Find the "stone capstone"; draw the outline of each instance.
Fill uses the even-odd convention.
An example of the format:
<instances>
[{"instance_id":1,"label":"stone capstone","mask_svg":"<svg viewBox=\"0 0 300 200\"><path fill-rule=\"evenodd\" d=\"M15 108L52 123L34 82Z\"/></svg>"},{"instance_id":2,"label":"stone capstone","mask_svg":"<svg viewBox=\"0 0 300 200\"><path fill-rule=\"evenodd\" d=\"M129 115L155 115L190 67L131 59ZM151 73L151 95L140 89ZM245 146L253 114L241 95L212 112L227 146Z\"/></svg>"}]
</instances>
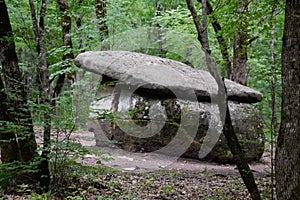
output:
<instances>
[{"instance_id":1,"label":"stone capstone","mask_svg":"<svg viewBox=\"0 0 300 200\"><path fill-rule=\"evenodd\" d=\"M212 126L216 131L221 130L215 127L222 127L217 116L220 115L217 105L213 103L212 99L217 97L218 85L208 72L201 70L194 69L182 63L168 59L133 52L117 51L98 51L82 53L78 55L75 62L77 66L87 71L102 75L101 83L104 87L97 96L97 100L92 102L90 108L92 112L91 118L96 119L91 125L96 137L96 145L109 145L110 140L115 145L125 150L135 152L156 152L176 156L178 152L184 157L214 161L221 163L233 163L234 161L223 134L219 132L216 144L213 144L213 149L204 157L199 157L199 151L204 144L209 144L211 139L207 135ZM228 103L235 132L249 161L259 160L264 151L264 136L261 117L258 111L252 104L258 102L262 99L262 94L250 88L226 79L225 83L228 94ZM112 80L115 85L110 85Z\"/></svg>"},{"instance_id":2,"label":"stone capstone","mask_svg":"<svg viewBox=\"0 0 300 200\"><path fill-rule=\"evenodd\" d=\"M127 84L140 86L138 92L152 94L158 97L169 98L174 96L170 91L178 91L184 93L192 89L200 101L205 101L212 96L217 94L218 87L215 81L209 72L192 68L182 63L172 60L144 54L124 51L93 51L79 54L75 60L75 64L84 70L109 77L115 80L124 82ZM225 83L228 95L228 100L231 100L240 102L253 103L261 101L262 97L262 94L252 89L229 80L225 78Z\"/></svg>"}]
</instances>

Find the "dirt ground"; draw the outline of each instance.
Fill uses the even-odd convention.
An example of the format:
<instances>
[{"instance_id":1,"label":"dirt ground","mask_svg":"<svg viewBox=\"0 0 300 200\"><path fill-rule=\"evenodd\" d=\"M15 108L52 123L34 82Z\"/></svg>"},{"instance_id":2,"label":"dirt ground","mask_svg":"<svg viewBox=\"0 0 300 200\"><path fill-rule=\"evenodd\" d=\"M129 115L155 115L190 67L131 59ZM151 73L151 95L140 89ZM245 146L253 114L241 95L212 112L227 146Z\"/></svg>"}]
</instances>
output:
<instances>
[{"instance_id":1,"label":"dirt ground","mask_svg":"<svg viewBox=\"0 0 300 200\"><path fill-rule=\"evenodd\" d=\"M88 154L82 162L86 165L94 166L99 159L102 163L110 167L124 171L130 171L139 172L161 170L161 169L170 170L180 170L198 172L207 172L215 174L232 175L238 174L238 171L235 165L221 165L216 163L201 161L193 159L181 158L176 158L164 155L152 153L133 153L122 150L111 145L103 147L95 146L94 134L91 132L83 132L79 133L75 133L74 136L82 145L96 153L94 154ZM262 158L259 162L254 162L250 163L250 167L255 174L264 175L270 173L271 169L270 149L266 146L266 150ZM98 152L104 153L101 155L94 155Z\"/></svg>"}]
</instances>

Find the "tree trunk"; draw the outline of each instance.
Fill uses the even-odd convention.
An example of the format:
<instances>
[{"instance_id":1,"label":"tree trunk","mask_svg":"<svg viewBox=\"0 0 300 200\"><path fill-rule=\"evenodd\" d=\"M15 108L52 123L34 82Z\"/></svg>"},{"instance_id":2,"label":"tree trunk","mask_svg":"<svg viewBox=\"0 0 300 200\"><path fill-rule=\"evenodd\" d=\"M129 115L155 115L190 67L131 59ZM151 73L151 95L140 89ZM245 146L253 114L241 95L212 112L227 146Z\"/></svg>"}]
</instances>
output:
<instances>
[{"instance_id":1,"label":"tree trunk","mask_svg":"<svg viewBox=\"0 0 300 200\"><path fill-rule=\"evenodd\" d=\"M76 32L78 40L78 48L80 53L83 53L85 50L83 48L82 31L81 33L82 22L81 24L82 20L82 17L79 13L76 17ZM80 5L83 1L84 0L79 0L78 2Z\"/></svg>"},{"instance_id":2,"label":"tree trunk","mask_svg":"<svg viewBox=\"0 0 300 200\"><path fill-rule=\"evenodd\" d=\"M159 24L157 22L154 26L157 28L157 32L158 48L159 52L158 56L164 58L166 57L166 53L167 53L163 46L164 45L163 42L163 31ZM161 6L160 2L156 1L155 4L155 17L157 17L161 15Z\"/></svg>"},{"instance_id":3,"label":"tree trunk","mask_svg":"<svg viewBox=\"0 0 300 200\"><path fill-rule=\"evenodd\" d=\"M246 27L247 22L247 18L246 16L248 12L248 4L252 1L246 0L239 0L238 14L237 18L238 17L240 21L237 25L238 30L237 34L234 39L233 56L232 80L243 85L246 85L247 63L247 50L248 40L247 25Z\"/></svg>"},{"instance_id":4,"label":"tree trunk","mask_svg":"<svg viewBox=\"0 0 300 200\"><path fill-rule=\"evenodd\" d=\"M233 65L232 76L232 80L243 85L246 85L246 81L247 65L247 37L244 33L240 32L239 32L237 36L234 39L234 48Z\"/></svg>"},{"instance_id":5,"label":"tree trunk","mask_svg":"<svg viewBox=\"0 0 300 200\"><path fill-rule=\"evenodd\" d=\"M19 147L14 149L18 154L18 160L23 162L27 162L33 160L35 154L37 149L37 145L35 139L31 115L27 105L26 94L25 88L23 83L22 74L18 65L18 60L15 49L15 44L13 38L12 29L9 18L5 1L1 0L0 3L0 58L4 80L5 86L1 79L1 87L5 87L6 93L4 97L7 101L1 102L1 106L5 114L2 116L4 120L9 119L8 122L12 122L15 126L10 128L14 131L4 136L8 138L13 139L11 145L16 146L16 139ZM2 156L8 161L16 159L16 155L14 153L11 158L5 158L5 155ZM2 95L4 95L4 91L2 91ZM5 112L5 106L7 109ZM3 104L8 103L5 105ZM13 133L15 136L14 138Z\"/></svg>"},{"instance_id":6,"label":"tree trunk","mask_svg":"<svg viewBox=\"0 0 300 200\"><path fill-rule=\"evenodd\" d=\"M98 21L99 29L99 36L100 42L104 41L104 40L108 35L109 34L108 30L108 26L106 24L106 12L107 14L106 4L105 0L95 0L96 6L95 4L96 16ZM107 50L108 47L103 47L102 51L103 50Z\"/></svg>"},{"instance_id":7,"label":"tree trunk","mask_svg":"<svg viewBox=\"0 0 300 200\"><path fill-rule=\"evenodd\" d=\"M287 0L285 10L285 20L282 50L282 56L281 60L282 64L282 105L281 122L277 144L275 172L276 180L276 191L278 200L298 200L300 196L300 52L300 0Z\"/></svg>"},{"instance_id":8,"label":"tree trunk","mask_svg":"<svg viewBox=\"0 0 300 200\"><path fill-rule=\"evenodd\" d=\"M229 46L230 45L227 45L226 41L222 35L218 34L221 30L222 32L222 28L220 24L217 20L212 14L213 14L213 8L210 2L208 0L207 2L207 14L210 15L211 15L212 20L211 22L215 32L217 35L217 41L218 41L222 56L222 58L225 64L225 69L227 74L227 78L230 79L232 79L232 63L230 59L229 50L228 52ZM202 0L198 0L199 3Z\"/></svg>"},{"instance_id":9,"label":"tree trunk","mask_svg":"<svg viewBox=\"0 0 300 200\"><path fill-rule=\"evenodd\" d=\"M270 61L272 77L271 82L271 107L272 111L271 128L270 126L271 134L271 147L270 151L271 165L271 199L274 199L275 191L275 180L274 182L275 174L274 176L275 158L274 153L275 139L277 135L278 131L277 113L276 104L276 94L277 84L276 73L275 55L274 51L275 39L275 31L276 25L275 27L276 14L276 10L274 5L272 9L271 20L270 43Z\"/></svg>"},{"instance_id":10,"label":"tree trunk","mask_svg":"<svg viewBox=\"0 0 300 200\"><path fill-rule=\"evenodd\" d=\"M1 160L3 163L17 161L19 160L19 156L18 151L15 150L18 149L18 146L15 135L12 131L10 131L11 127L9 127L9 123L10 123L14 122L10 119L7 107L8 100L5 91L4 85L2 80L1 73L0 74L0 100L1 98L0 105L0 137L1 143L0 141L1 156Z\"/></svg>"},{"instance_id":11,"label":"tree trunk","mask_svg":"<svg viewBox=\"0 0 300 200\"><path fill-rule=\"evenodd\" d=\"M51 143L50 137L51 129L51 118L52 110L50 90L51 89L49 79L49 73L46 59L45 40L45 18L46 12L47 0L42 0L41 4L40 17L38 22L35 9L33 0L29 0L30 7L31 11L33 30L35 35L36 43L36 49L40 60L40 64L37 68L38 84L40 96L41 99L39 104L43 104L45 109L43 115L43 126L44 130L43 141L43 147L42 151L40 168L41 172L40 179L40 185L47 190L49 186L50 182L50 173L49 166Z\"/></svg>"},{"instance_id":12,"label":"tree trunk","mask_svg":"<svg viewBox=\"0 0 300 200\"><path fill-rule=\"evenodd\" d=\"M220 112L220 120L225 119L225 122L223 126L223 133L227 141L228 146L236 161L237 167L244 182L250 194L252 199L257 200L261 199L257 186L255 182L253 174L249 166L244 152L243 152L237 137L234 131L230 115L227 99L227 93L225 85L218 70L213 58L211 55L211 51L209 45L207 29L207 17L206 0L202 0L202 25L201 25L195 8L192 0L186 0L189 9L192 15L198 34L198 39L201 44L206 57L206 62L210 73L216 81L218 85L218 101L216 102L219 108Z\"/></svg>"},{"instance_id":13,"label":"tree trunk","mask_svg":"<svg viewBox=\"0 0 300 200\"><path fill-rule=\"evenodd\" d=\"M69 62L73 62L74 56L72 49L73 47L71 35L71 17L67 14L69 10L69 7L66 1L67 0L57 0L57 2L62 22L61 21L62 27L62 38L66 53L64 54L62 59L66 62L67 62L64 67L65 68L71 67L71 63ZM53 106L55 106L55 99L60 95L62 88L63 87L65 78L67 78L69 84L72 84L75 80L76 74L74 70L73 72L66 74L65 73L59 74L59 76L56 83L52 97Z\"/></svg>"}]
</instances>

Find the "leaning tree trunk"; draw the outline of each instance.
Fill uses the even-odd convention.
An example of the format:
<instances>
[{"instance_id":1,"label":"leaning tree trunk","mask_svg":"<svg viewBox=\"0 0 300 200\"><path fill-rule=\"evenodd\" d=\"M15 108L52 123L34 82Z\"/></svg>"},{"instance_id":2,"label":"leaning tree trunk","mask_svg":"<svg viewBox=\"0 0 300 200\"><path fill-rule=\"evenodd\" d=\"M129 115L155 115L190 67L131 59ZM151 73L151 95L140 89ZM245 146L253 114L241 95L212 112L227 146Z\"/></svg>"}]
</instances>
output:
<instances>
[{"instance_id":1,"label":"leaning tree trunk","mask_svg":"<svg viewBox=\"0 0 300 200\"><path fill-rule=\"evenodd\" d=\"M221 25L213 14L214 10L212 5L209 0L206 3L206 11L208 15L210 15L212 25L217 36L217 40L219 44L225 68L227 74L227 78L232 80L243 85L246 85L247 77L247 48L249 44L248 40L247 25L247 21L248 4L252 2L248 0L239 0L238 2L239 4L237 10L237 18L241 19L237 26L238 30L234 39L233 50L233 59L232 57L233 62L231 61L229 53L229 46L226 42L225 38L219 33L223 30ZM202 0L196 0L200 3L202 3Z\"/></svg>"},{"instance_id":2,"label":"leaning tree trunk","mask_svg":"<svg viewBox=\"0 0 300 200\"><path fill-rule=\"evenodd\" d=\"M188 8L190 11L194 21L198 34L198 39L200 42L206 58L206 62L209 71L217 83L219 89L217 94L219 99L217 103L220 111L220 118L223 119L225 118L225 122L223 126L223 133L227 141L228 146L232 153L236 162L237 167L244 182L253 200L260 200L261 198L252 172L247 162L246 156L241 147L237 137L234 130L231 119L227 98L227 93L225 85L215 63L214 59L213 59L209 45L207 28L207 15L206 0L202 0L202 23L201 25L195 8L192 0L186 0Z\"/></svg>"},{"instance_id":3,"label":"leaning tree trunk","mask_svg":"<svg viewBox=\"0 0 300 200\"><path fill-rule=\"evenodd\" d=\"M8 155L3 155L3 159L6 161L15 160L17 155L19 161L26 162L33 160L35 154L37 149L37 144L36 144L31 115L27 104L25 87L23 83L22 74L18 64L18 59L16 54L15 45L13 38L12 29L9 18L5 1L1 0L0 4L0 61L1 61L3 78L5 84L3 85L1 79L1 88L5 87L6 95L2 89L2 95L4 95L4 99L1 99L1 106L4 112L1 118L5 121L13 123L13 127L6 127L8 133L4 137L8 139L12 139L11 144L13 148L17 143L19 147L14 149L15 153ZM4 149L2 154L10 150Z\"/></svg>"},{"instance_id":4,"label":"leaning tree trunk","mask_svg":"<svg viewBox=\"0 0 300 200\"><path fill-rule=\"evenodd\" d=\"M300 0L287 0L285 10L285 20L282 50L282 105L281 122L277 144L275 172L276 182L276 192L279 200L298 200L300 197Z\"/></svg>"},{"instance_id":5,"label":"leaning tree trunk","mask_svg":"<svg viewBox=\"0 0 300 200\"><path fill-rule=\"evenodd\" d=\"M207 13L207 15L210 15L211 19L211 23L215 32L217 36L216 37L219 44L220 50L221 50L222 58L224 62L224 66L227 74L227 78L230 79L232 79L232 64L229 53L229 46L226 42L226 40L220 32L222 31L222 27L221 25L213 14L214 11L212 5L208 0L206 3ZM201 2L201 0L198 0L198 2Z\"/></svg>"}]
</instances>

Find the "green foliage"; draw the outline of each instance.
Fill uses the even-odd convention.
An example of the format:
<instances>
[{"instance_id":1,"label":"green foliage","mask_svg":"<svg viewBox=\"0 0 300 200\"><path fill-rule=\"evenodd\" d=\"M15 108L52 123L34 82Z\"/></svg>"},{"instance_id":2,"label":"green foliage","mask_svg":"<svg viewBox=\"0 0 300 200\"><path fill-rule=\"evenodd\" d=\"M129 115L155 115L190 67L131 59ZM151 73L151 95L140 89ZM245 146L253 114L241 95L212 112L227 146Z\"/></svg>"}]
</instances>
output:
<instances>
[{"instance_id":1,"label":"green foliage","mask_svg":"<svg viewBox=\"0 0 300 200\"><path fill-rule=\"evenodd\" d=\"M25 193L26 192L30 191L30 187L22 187L25 185L29 184L33 184L37 181L35 176L39 173L39 161L35 161L28 163L23 163L15 161L16 162L4 163L0 163L0 193L3 189L5 191L9 188L17 185L19 191L22 192L23 189Z\"/></svg>"},{"instance_id":2,"label":"green foliage","mask_svg":"<svg viewBox=\"0 0 300 200\"><path fill-rule=\"evenodd\" d=\"M68 91L69 90L64 90L60 96L56 99L56 107L55 114L53 117L52 124L53 122L53 128L66 131L68 130L72 131L75 127L75 123L72 111L72 99L71 94L72 90Z\"/></svg>"},{"instance_id":3,"label":"green foliage","mask_svg":"<svg viewBox=\"0 0 300 200\"><path fill-rule=\"evenodd\" d=\"M48 1L46 21L46 50L51 82L55 84L59 75L72 73L76 71L79 76L83 77L71 86L66 84L60 97L56 98L56 105L53 111L52 120L53 133L51 161L50 165L53 182L58 186L62 186L72 179L79 179L82 175L87 174L89 180L93 180L93 174L102 172L106 169L88 168L78 163L78 159L82 159L91 152L72 140L73 131L77 129L86 129L89 112L89 106L99 86L94 84L99 77L94 77L90 74L77 69L74 65L72 60L62 60L64 55L72 51L76 56L80 51L99 50L103 44L108 43L112 50L122 50L137 51L154 55L159 55L158 30L162 30L162 46L165 51L165 57L184 62L194 67L206 69L204 57L201 52L193 22L184 1L175 0L107 0L107 18L102 20L106 21L109 31L109 36L101 45L99 38L98 20L95 15L94 0L85 0L81 3L75 1L68 1L69 5L68 13L72 19L72 36L73 48L63 46L61 21L57 6L55 1ZM283 24L283 1L264 0L260 1L252 1L246 14L237 13L239 5L234 0L226 1L211 0L211 2L215 9L213 14L208 18L211 22L215 17L222 26L222 30L216 35L211 26L208 27L211 46L219 68L224 76L225 72L219 46L215 38L221 34L230 46L228 53L232 54L232 48L233 38L241 28L247 27L248 39L259 37L248 48L248 85L264 94L263 102L258 106L264 117L266 134L270 135L271 111L270 105L271 99L271 81L273 77L277 82L277 109L279 118L281 92L280 59L282 30ZM39 103L40 99L39 93L37 71L39 60L35 47L35 41L28 1L10 0L7 4L14 33L17 53L28 92L28 100L35 125L38 129L42 126L43 114L50 109L45 105ZM20 177L29 178L25 175L39 172L38 165L39 161L35 161L29 164L11 163L0 163L0 181L1 189L5 189L15 184L19 184L18 189L29 193L27 184L17 183ZM271 10L275 7L277 11L275 37L275 77L271 73L269 53L270 27ZM50 193L40 195L33 193L29 199L50 199ZM70 194L68 199L80 199L84 195L85 189L79 194ZM5 131L12 131L19 127L12 124L5 124ZM79 14L82 20L81 28L77 29L75 22ZM113 119L110 111L102 113L102 117ZM162 191L167 194L172 193L172 188L165 187ZM35 1L36 10L40 7L41 1ZM160 4L160 12L156 13L156 5ZM106 196L97 196L96 199L106 199ZM149 29L155 27L154 31L149 34ZM196 5L200 15L200 4ZM82 49L78 48L82 40ZM121 194L115 194L116 198Z\"/></svg>"},{"instance_id":4,"label":"green foliage","mask_svg":"<svg viewBox=\"0 0 300 200\"><path fill-rule=\"evenodd\" d=\"M195 30L193 22L189 16L189 12L185 5L183 8L182 6L178 6L177 8L169 10L164 11L166 12L161 13L161 15L154 17L154 22L155 22L161 27L164 29L167 29L179 32L179 33L192 34L196 34L196 30Z\"/></svg>"},{"instance_id":5,"label":"green foliage","mask_svg":"<svg viewBox=\"0 0 300 200\"><path fill-rule=\"evenodd\" d=\"M50 192L42 194L38 194L34 192L30 194L28 198L30 199L28 200L50 200L51 198L51 194Z\"/></svg>"},{"instance_id":6,"label":"green foliage","mask_svg":"<svg viewBox=\"0 0 300 200\"><path fill-rule=\"evenodd\" d=\"M254 88L259 91L264 95L262 102L259 107L264 118L264 127L267 138L271 137L270 136L271 130L271 117L272 113L271 104L272 99L271 98L272 79L276 80L275 81L276 87L276 107L278 123L280 121L281 101L281 67L280 69L281 61L281 41L282 33L283 21L282 15L279 15L275 18L278 20L275 31L275 41L274 52L275 56L274 75L272 73L272 64L270 60L270 53L269 40L270 26L265 30L267 30L258 40L254 41L252 47L252 51L248 60L249 71L248 76L248 86Z\"/></svg>"}]
</instances>

